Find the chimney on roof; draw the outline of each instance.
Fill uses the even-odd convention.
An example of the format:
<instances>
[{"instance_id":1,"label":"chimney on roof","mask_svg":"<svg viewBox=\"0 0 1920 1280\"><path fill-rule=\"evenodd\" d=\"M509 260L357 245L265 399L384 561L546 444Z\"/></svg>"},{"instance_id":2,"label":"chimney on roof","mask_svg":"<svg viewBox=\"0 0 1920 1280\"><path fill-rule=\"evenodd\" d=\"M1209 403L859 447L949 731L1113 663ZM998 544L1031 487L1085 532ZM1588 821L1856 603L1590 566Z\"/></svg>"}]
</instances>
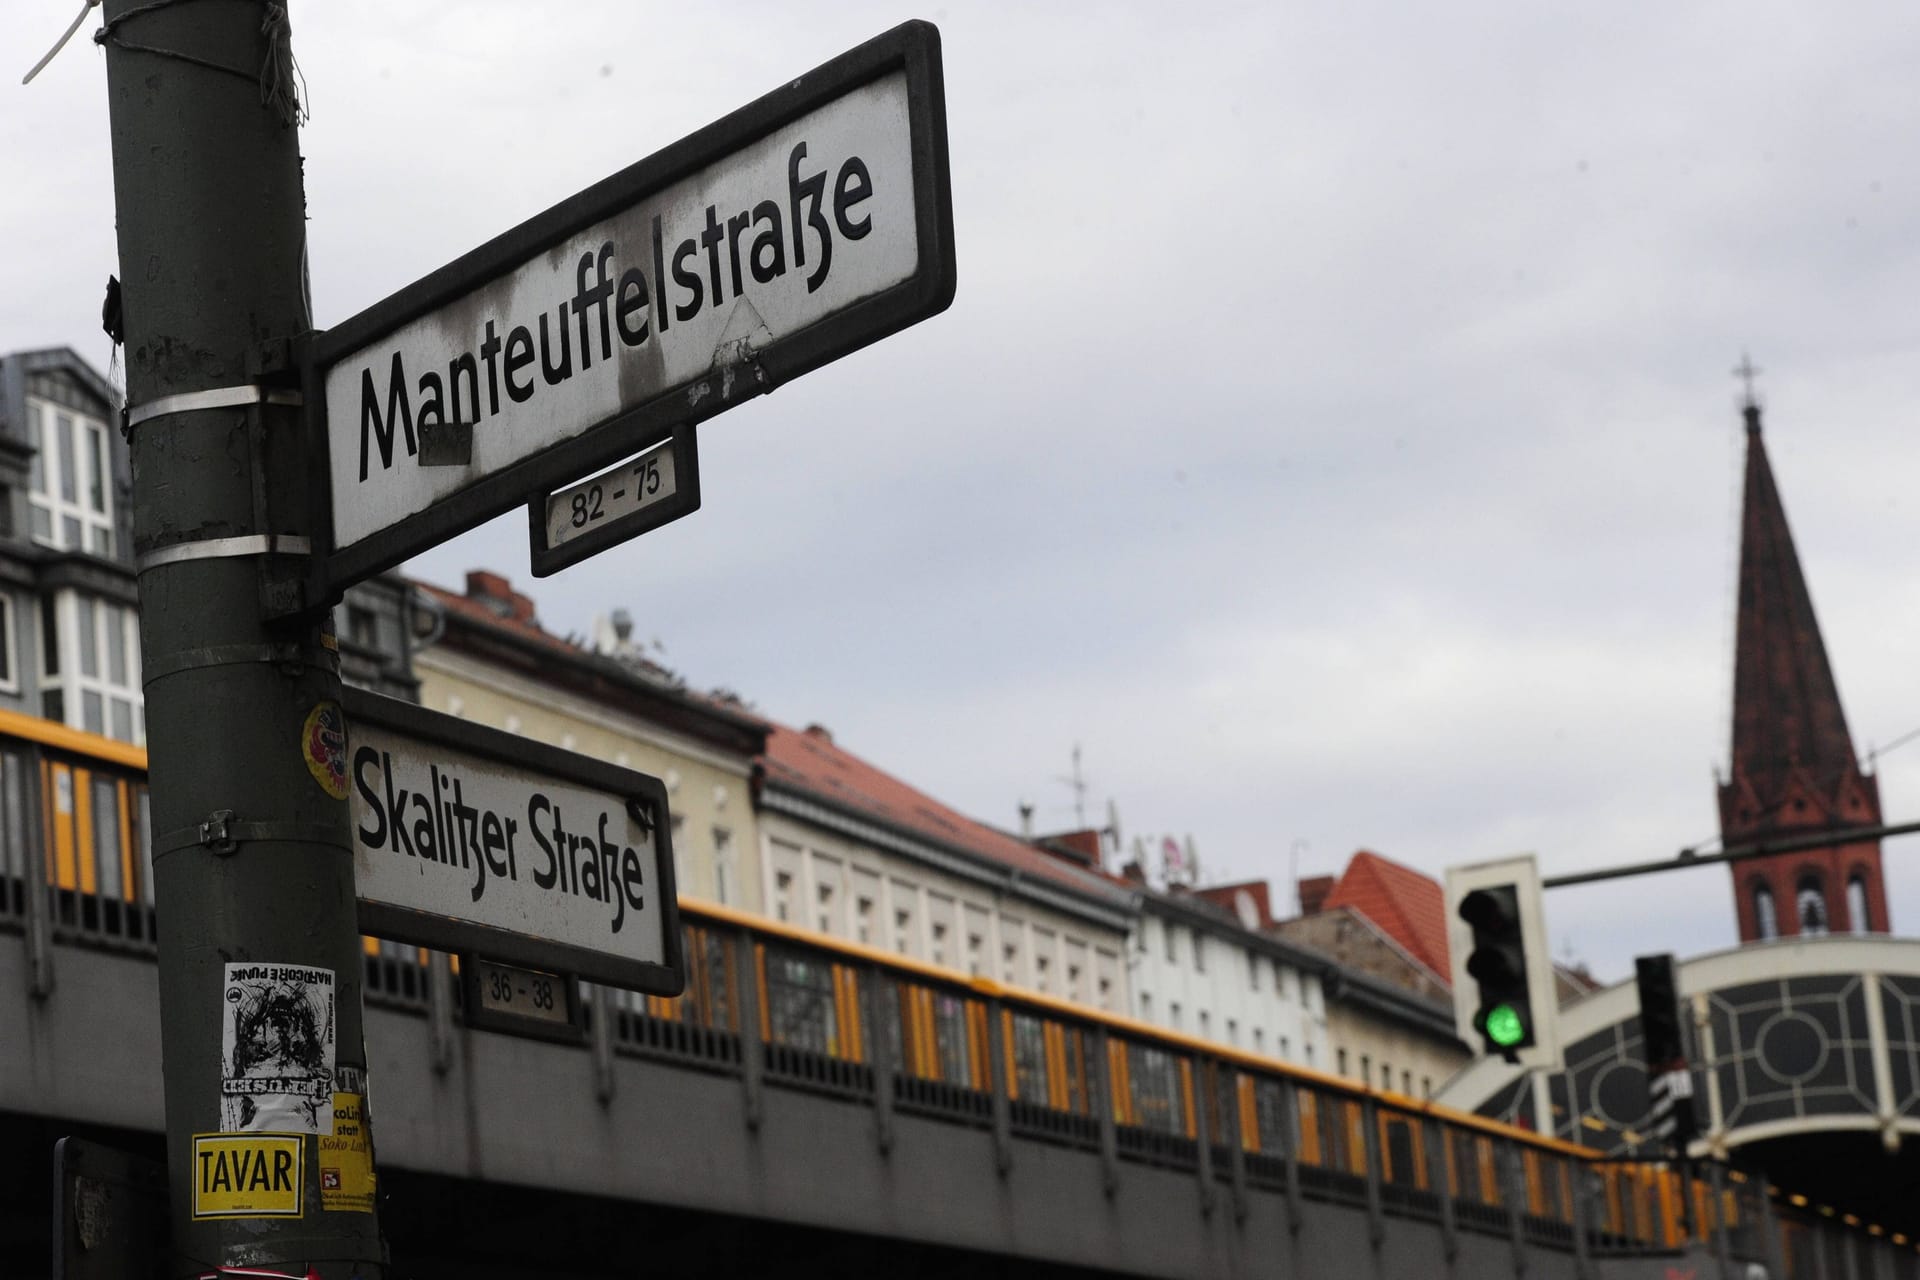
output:
<instances>
[{"instance_id":1,"label":"chimney on roof","mask_svg":"<svg viewBox=\"0 0 1920 1280\"><path fill-rule=\"evenodd\" d=\"M833 744L834 740L831 731L824 725L815 722L808 725L805 730L806 735L821 741L829 745Z\"/></svg>"},{"instance_id":2,"label":"chimney on roof","mask_svg":"<svg viewBox=\"0 0 1920 1280\"><path fill-rule=\"evenodd\" d=\"M1096 829L1083 829L1033 839L1032 843L1045 852L1071 863L1090 868L1101 867L1101 832Z\"/></svg>"},{"instance_id":3,"label":"chimney on roof","mask_svg":"<svg viewBox=\"0 0 1920 1280\"><path fill-rule=\"evenodd\" d=\"M536 625L534 604L530 598L514 590L506 577L490 571L470 570L466 576L466 597L480 603L501 618Z\"/></svg>"},{"instance_id":4,"label":"chimney on roof","mask_svg":"<svg viewBox=\"0 0 1920 1280\"><path fill-rule=\"evenodd\" d=\"M1144 886L1147 882L1145 868L1139 860L1131 860L1122 867L1121 874L1123 878L1133 883Z\"/></svg>"},{"instance_id":5,"label":"chimney on roof","mask_svg":"<svg viewBox=\"0 0 1920 1280\"><path fill-rule=\"evenodd\" d=\"M1319 914L1326 899L1331 893L1335 885L1335 877L1331 875L1323 875L1300 879L1297 884L1302 916L1310 916Z\"/></svg>"}]
</instances>

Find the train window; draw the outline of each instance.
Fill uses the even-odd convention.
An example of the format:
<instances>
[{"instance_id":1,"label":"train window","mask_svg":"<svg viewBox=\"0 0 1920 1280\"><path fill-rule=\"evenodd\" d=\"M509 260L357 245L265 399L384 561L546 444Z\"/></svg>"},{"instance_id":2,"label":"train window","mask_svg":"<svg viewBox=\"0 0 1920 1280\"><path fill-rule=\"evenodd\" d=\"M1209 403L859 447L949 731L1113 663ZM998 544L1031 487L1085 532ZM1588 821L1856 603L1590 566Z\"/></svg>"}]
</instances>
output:
<instances>
[{"instance_id":1,"label":"train window","mask_svg":"<svg viewBox=\"0 0 1920 1280\"><path fill-rule=\"evenodd\" d=\"M15 658L14 638L15 634L13 599L0 594L0 686L10 690L17 690L18 686Z\"/></svg>"},{"instance_id":2,"label":"train window","mask_svg":"<svg viewBox=\"0 0 1920 1280\"><path fill-rule=\"evenodd\" d=\"M113 779L95 777L92 786L92 823L98 892L103 897L116 900L126 895L123 874L118 785Z\"/></svg>"}]
</instances>

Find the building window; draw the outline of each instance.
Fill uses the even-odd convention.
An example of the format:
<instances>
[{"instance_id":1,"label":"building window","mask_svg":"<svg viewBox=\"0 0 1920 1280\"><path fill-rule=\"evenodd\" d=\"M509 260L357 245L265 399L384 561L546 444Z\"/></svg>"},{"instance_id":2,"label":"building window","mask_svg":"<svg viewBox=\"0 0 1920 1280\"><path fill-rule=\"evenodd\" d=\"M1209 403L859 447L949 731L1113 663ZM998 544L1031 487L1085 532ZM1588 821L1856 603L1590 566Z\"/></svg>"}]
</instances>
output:
<instances>
[{"instance_id":1,"label":"building window","mask_svg":"<svg viewBox=\"0 0 1920 1280\"><path fill-rule=\"evenodd\" d=\"M1390 1064L1383 1062L1382 1069L1381 1088L1391 1090L1393 1081L1393 1073Z\"/></svg>"},{"instance_id":2,"label":"building window","mask_svg":"<svg viewBox=\"0 0 1920 1280\"><path fill-rule=\"evenodd\" d=\"M1346 1049L1339 1048L1336 1055L1337 1073L1344 1077L1348 1071L1348 1054Z\"/></svg>"},{"instance_id":3,"label":"building window","mask_svg":"<svg viewBox=\"0 0 1920 1280\"><path fill-rule=\"evenodd\" d=\"M145 743L140 683L137 618L133 609L72 590L62 590L42 603L43 664L47 687L43 695L43 714L73 727L138 745Z\"/></svg>"},{"instance_id":4,"label":"building window","mask_svg":"<svg viewBox=\"0 0 1920 1280\"><path fill-rule=\"evenodd\" d=\"M731 842L731 832L728 828L714 827L712 832L715 852L714 881L716 900L722 904L729 904L734 896L734 854Z\"/></svg>"},{"instance_id":5,"label":"building window","mask_svg":"<svg viewBox=\"0 0 1920 1280\"><path fill-rule=\"evenodd\" d=\"M1796 915L1799 925L1799 933L1804 936L1822 936L1829 932L1829 916L1822 882L1817 875L1809 874L1802 877L1799 883L1796 898Z\"/></svg>"},{"instance_id":6,"label":"building window","mask_svg":"<svg viewBox=\"0 0 1920 1280\"><path fill-rule=\"evenodd\" d=\"M1849 877L1847 888L1847 901L1850 928L1853 933L1862 934L1870 931L1871 926L1866 883L1863 875L1857 871Z\"/></svg>"},{"instance_id":7,"label":"building window","mask_svg":"<svg viewBox=\"0 0 1920 1280\"><path fill-rule=\"evenodd\" d=\"M781 871L775 875L775 913L778 920L784 922L789 921L791 910L790 906L793 877L789 872Z\"/></svg>"},{"instance_id":8,"label":"building window","mask_svg":"<svg viewBox=\"0 0 1920 1280\"><path fill-rule=\"evenodd\" d=\"M1779 935L1779 930L1776 905L1770 888L1764 882L1755 882L1752 888L1752 895L1758 940L1776 939Z\"/></svg>"},{"instance_id":9,"label":"building window","mask_svg":"<svg viewBox=\"0 0 1920 1280\"><path fill-rule=\"evenodd\" d=\"M377 630L376 615L372 609L358 605L347 606L348 638L351 643L368 649L377 648Z\"/></svg>"},{"instance_id":10,"label":"building window","mask_svg":"<svg viewBox=\"0 0 1920 1280\"><path fill-rule=\"evenodd\" d=\"M1370 1082L1371 1072L1371 1060L1370 1055L1362 1054L1359 1060L1360 1065L1359 1078L1362 1083Z\"/></svg>"},{"instance_id":11,"label":"building window","mask_svg":"<svg viewBox=\"0 0 1920 1280\"><path fill-rule=\"evenodd\" d=\"M1303 1045L1303 1055L1304 1063L1310 1067L1315 1066L1316 1054L1315 1046L1310 1042ZM1286 1044L1283 1037L1281 1047L1282 1056L1286 1056Z\"/></svg>"},{"instance_id":12,"label":"building window","mask_svg":"<svg viewBox=\"0 0 1920 1280\"><path fill-rule=\"evenodd\" d=\"M1069 999L1079 1003L1085 1003L1085 994L1082 980L1083 972L1081 966L1076 964L1069 964L1067 971L1067 988L1066 993Z\"/></svg>"},{"instance_id":13,"label":"building window","mask_svg":"<svg viewBox=\"0 0 1920 1280\"><path fill-rule=\"evenodd\" d=\"M834 887L829 883L818 883L816 889L818 906L817 917L818 930L823 933L832 933L834 893Z\"/></svg>"},{"instance_id":14,"label":"building window","mask_svg":"<svg viewBox=\"0 0 1920 1280\"><path fill-rule=\"evenodd\" d=\"M0 595L0 688L17 692L19 687L15 651L15 617L12 597Z\"/></svg>"},{"instance_id":15,"label":"building window","mask_svg":"<svg viewBox=\"0 0 1920 1280\"><path fill-rule=\"evenodd\" d=\"M948 934L948 927L945 923L936 921L931 926L931 962L937 965L947 964L946 953L946 941Z\"/></svg>"},{"instance_id":16,"label":"building window","mask_svg":"<svg viewBox=\"0 0 1920 1280\"><path fill-rule=\"evenodd\" d=\"M1290 1052L1290 1047L1289 1038L1283 1035L1277 1038L1277 1050L1278 1056L1284 1059L1288 1057ZM1308 1062L1311 1063L1311 1054L1309 1051Z\"/></svg>"},{"instance_id":17,"label":"building window","mask_svg":"<svg viewBox=\"0 0 1920 1280\"><path fill-rule=\"evenodd\" d=\"M1264 1033L1264 1028L1254 1027L1252 1034L1252 1046L1255 1053L1265 1054Z\"/></svg>"},{"instance_id":18,"label":"building window","mask_svg":"<svg viewBox=\"0 0 1920 1280\"><path fill-rule=\"evenodd\" d=\"M1004 943L1003 948L1003 981L1011 984L1017 981L1017 965L1019 950L1016 943Z\"/></svg>"},{"instance_id":19,"label":"building window","mask_svg":"<svg viewBox=\"0 0 1920 1280\"><path fill-rule=\"evenodd\" d=\"M895 950L903 954L909 954L911 950L911 935L912 913L907 909L896 909L895 914Z\"/></svg>"},{"instance_id":20,"label":"building window","mask_svg":"<svg viewBox=\"0 0 1920 1280\"><path fill-rule=\"evenodd\" d=\"M1043 953L1036 953L1034 964L1034 979L1036 988L1042 992L1047 992L1049 988L1050 958Z\"/></svg>"},{"instance_id":21,"label":"building window","mask_svg":"<svg viewBox=\"0 0 1920 1280\"><path fill-rule=\"evenodd\" d=\"M1239 1043L1237 1020L1229 1018L1226 1022L1226 1036L1228 1044L1237 1047Z\"/></svg>"},{"instance_id":22,"label":"building window","mask_svg":"<svg viewBox=\"0 0 1920 1280\"><path fill-rule=\"evenodd\" d=\"M1198 1033L1201 1039L1211 1039L1210 1011L1201 1008L1198 1013Z\"/></svg>"},{"instance_id":23,"label":"building window","mask_svg":"<svg viewBox=\"0 0 1920 1280\"><path fill-rule=\"evenodd\" d=\"M1180 1030L1182 1016L1181 1005L1177 1002L1171 1002L1169 1006L1169 1024L1173 1029Z\"/></svg>"},{"instance_id":24,"label":"building window","mask_svg":"<svg viewBox=\"0 0 1920 1280\"><path fill-rule=\"evenodd\" d=\"M1103 975L1098 978L1097 985L1097 991L1098 1007L1105 1008L1111 1008L1110 1004L1112 988L1112 980L1108 977Z\"/></svg>"},{"instance_id":25,"label":"building window","mask_svg":"<svg viewBox=\"0 0 1920 1280\"><path fill-rule=\"evenodd\" d=\"M1408 1096L1413 1096L1413 1086L1411 1070L1402 1070L1402 1087L1401 1092Z\"/></svg>"},{"instance_id":26,"label":"building window","mask_svg":"<svg viewBox=\"0 0 1920 1280\"><path fill-rule=\"evenodd\" d=\"M59 549L82 551L109 558L114 555L112 493L109 472L110 462L105 423L29 396L27 401L29 441L35 449L30 465L30 513L33 540Z\"/></svg>"},{"instance_id":27,"label":"building window","mask_svg":"<svg viewBox=\"0 0 1920 1280\"><path fill-rule=\"evenodd\" d=\"M1140 996L1140 1016L1143 1021L1152 1021L1152 1002L1150 993L1142 992Z\"/></svg>"},{"instance_id":28,"label":"building window","mask_svg":"<svg viewBox=\"0 0 1920 1280\"><path fill-rule=\"evenodd\" d=\"M1248 969L1250 990L1256 991L1260 989L1261 979L1262 958L1256 953L1248 951Z\"/></svg>"},{"instance_id":29,"label":"building window","mask_svg":"<svg viewBox=\"0 0 1920 1280\"><path fill-rule=\"evenodd\" d=\"M1424 1076L1421 1079L1422 1098L1430 1100L1432 1097L1432 1086L1430 1077Z\"/></svg>"},{"instance_id":30,"label":"building window","mask_svg":"<svg viewBox=\"0 0 1920 1280\"><path fill-rule=\"evenodd\" d=\"M858 941L864 944L871 942L871 922L875 904L872 898L864 895L856 898L855 936Z\"/></svg>"},{"instance_id":31,"label":"building window","mask_svg":"<svg viewBox=\"0 0 1920 1280\"><path fill-rule=\"evenodd\" d=\"M1177 962L1178 929L1169 921L1165 926L1166 959L1170 962Z\"/></svg>"},{"instance_id":32,"label":"building window","mask_svg":"<svg viewBox=\"0 0 1920 1280\"><path fill-rule=\"evenodd\" d=\"M1196 972L1205 973L1206 963L1205 936L1200 930L1196 929L1192 932L1193 944L1193 959Z\"/></svg>"},{"instance_id":33,"label":"building window","mask_svg":"<svg viewBox=\"0 0 1920 1280\"><path fill-rule=\"evenodd\" d=\"M984 936L976 932L970 932L967 939L967 960L969 973L973 976L980 976L982 972L984 945Z\"/></svg>"}]
</instances>

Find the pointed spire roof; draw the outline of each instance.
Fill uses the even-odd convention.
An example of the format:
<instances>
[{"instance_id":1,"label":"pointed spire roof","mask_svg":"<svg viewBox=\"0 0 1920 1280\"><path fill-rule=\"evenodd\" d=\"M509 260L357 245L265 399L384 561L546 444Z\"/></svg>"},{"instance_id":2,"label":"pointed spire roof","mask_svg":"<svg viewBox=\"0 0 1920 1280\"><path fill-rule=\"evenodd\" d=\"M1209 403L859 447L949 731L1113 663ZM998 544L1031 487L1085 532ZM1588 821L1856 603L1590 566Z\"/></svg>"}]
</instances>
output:
<instances>
[{"instance_id":1,"label":"pointed spire roof","mask_svg":"<svg viewBox=\"0 0 1920 1280\"><path fill-rule=\"evenodd\" d=\"M1739 582L1732 734L1732 782L1752 786L1763 806L1776 798L1792 770L1799 768L1823 790L1833 787L1857 767L1841 703L1761 434L1761 412L1749 388L1743 409L1747 434Z\"/></svg>"}]
</instances>

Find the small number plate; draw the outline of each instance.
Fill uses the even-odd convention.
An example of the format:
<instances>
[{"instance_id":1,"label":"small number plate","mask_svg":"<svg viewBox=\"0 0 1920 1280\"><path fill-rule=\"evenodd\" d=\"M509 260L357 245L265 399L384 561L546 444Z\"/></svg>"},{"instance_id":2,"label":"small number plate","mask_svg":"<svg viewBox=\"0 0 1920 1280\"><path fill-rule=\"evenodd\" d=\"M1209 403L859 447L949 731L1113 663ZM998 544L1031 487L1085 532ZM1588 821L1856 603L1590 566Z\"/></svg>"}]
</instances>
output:
<instances>
[{"instance_id":1,"label":"small number plate","mask_svg":"<svg viewBox=\"0 0 1920 1280\"><path fill-rule=\"evenodd\" d=\"M460 957L467 1023L473 1027L575 1042L585 1037L576 982L572 976L504 964L470 955Z\"/></svg>"},{"instance_id":2,"label":"small number plate","mask_svg":"<svg viewBox=\"0 0 1920 1280\"><path fill-rule=\"evenodd\" d=\"M535 576L543 577L699 509L701 501L695 427L682 424L671 437L610 470L562 490L536 498L529 504L531 564Z\"/></svg>"}]
</instances>

